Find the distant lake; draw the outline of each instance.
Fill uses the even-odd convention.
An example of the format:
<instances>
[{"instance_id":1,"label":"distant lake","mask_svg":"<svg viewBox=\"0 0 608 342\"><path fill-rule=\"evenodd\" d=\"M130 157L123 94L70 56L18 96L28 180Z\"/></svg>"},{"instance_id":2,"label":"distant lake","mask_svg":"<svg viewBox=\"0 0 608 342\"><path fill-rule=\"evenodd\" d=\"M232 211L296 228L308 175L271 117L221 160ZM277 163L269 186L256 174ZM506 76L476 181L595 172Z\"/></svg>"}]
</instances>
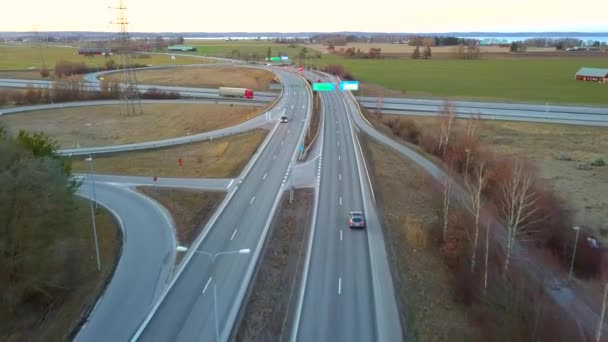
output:
<instances>
[{"instance_id":1,"label":"distant lake","mask_svg":"<svg viewBox=\"0 0 608 342\"><path fill-rule=\"evenodd\" d=\"M523 41L529 39L547 38L554 39L559 39L572 38L582 40L583 42L592 41L597 41L604 42L608 43L608 36L578 36L568 37L536 36L530 36L526 37L522 36L513 37L497 36L480 36L478 37L460 37L458 38L473 39L481 40L488 39L492 39L505 40L510 43L514 41Z\"/></svg>"}]
</instances>

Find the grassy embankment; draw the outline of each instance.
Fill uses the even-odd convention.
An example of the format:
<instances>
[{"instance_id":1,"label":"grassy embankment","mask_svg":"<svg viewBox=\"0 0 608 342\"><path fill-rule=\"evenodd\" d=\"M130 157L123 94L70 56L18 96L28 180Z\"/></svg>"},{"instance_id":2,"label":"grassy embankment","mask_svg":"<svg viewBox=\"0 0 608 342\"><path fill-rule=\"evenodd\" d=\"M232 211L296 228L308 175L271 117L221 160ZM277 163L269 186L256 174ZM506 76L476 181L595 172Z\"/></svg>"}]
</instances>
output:
<instances>
[{"instance_id":1,"label":"grassy embankment","mask_svg":"<svg viewBox=\"0 0 608 342\"><path fill-rule=\"evenodd\" d=\"M46 134L56 140L62 148L69 148L112 145L157 140L190 135L232 126L245 121L254 117L263 111L263 107L255 107L220 105L173 104L152 104L143 106L144 115L128 116L121 114L121 106L103 106L72 108L63 108L51 110L38 111L0 117L0 123L5 126L10 134L16 134L19 130L34 131L44 130Z\"/></svg>"},{"instance_id":2,"label":"grassy embankment","mask_svg":"<svg viewBox=\"0 0 608 342\"><path fill-rule=\"evenodd\" d=\"M256 129L248 132L219 139L160 149L130 152L96 157L94 164L95 172L105 174L116 174L140 176L160 177L159 184L163 177L225 178L232 178L237 176L250 159L266 136L268 132L263 129ZM72 163L74 172L88 172L88 166L82 158L73 158ZM179 157L183 159L183 167L181 173L178 162Z\"/></svg>"}]
</instances>

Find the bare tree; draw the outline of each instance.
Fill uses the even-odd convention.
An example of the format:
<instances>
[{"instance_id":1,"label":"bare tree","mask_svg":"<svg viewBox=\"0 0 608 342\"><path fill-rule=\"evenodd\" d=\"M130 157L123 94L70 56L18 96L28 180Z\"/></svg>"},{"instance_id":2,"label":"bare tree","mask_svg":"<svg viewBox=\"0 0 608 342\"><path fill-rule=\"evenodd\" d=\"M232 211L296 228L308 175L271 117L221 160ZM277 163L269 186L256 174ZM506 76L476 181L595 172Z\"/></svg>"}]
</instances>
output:
<instances>
[{"instance_id":1,"label":"bare tree","mask_svg":"<svg viewBox=\"0 0 608 342\"><path fill-rule=\"evenodd\" d=\"M440 143L439 147L440 151L443 145L443 150L442 154L445 155L448 147L453 125L455 120L455 112L453 106L447 101L445 101L442 111L439 116L440 122L439 129L440 127Z\"/></svg>"},{"instance_id":2,"label":"bare tree","mask_svg":"<svg viewBox=\"0 0 608 342\"><path fill-rule=\"evenodd\" d=\"M451 190L453 181L450 173L451 167L450 169L448 165L448 169L445 174L443 180L443 242L447 241L448 219L449 215L449 211L451 204Z\"/></svg>"},{"instance_id":3,"label":"bare tree","mask_svg":"<svg viewBox=\"0 0 608 342\"><path fill-rule=\"evenodd\" d=\"M470 271L474 273L476 262L476 253L478 244L480 212L482 204L482 193L487 182L487 177L488 173L486 165L484 161L480 161L477 165L473 174L473 180L468 179L468 177L465 177L466 196L465 205L474 218L474 232L472 253L471 258Z\"/></svg>"},{"instance_id":4,"label":"bare tree","mask_svg":"<svg viewBox=\"0 0 608 342\"><path fill-rule=\"evenodd\" d=\"M537 210L535 204L538 198L532 188L534 176L525 167L523 162L518 160L515 164L508 179L502 184L503 202L503 212L506 221L507 235L507 242L504 269L504 273L508 272L510 258L517 236L523 232L532 233L530 227L540 219L531 220L532 216Z\"/></svg>"}]
</instances>

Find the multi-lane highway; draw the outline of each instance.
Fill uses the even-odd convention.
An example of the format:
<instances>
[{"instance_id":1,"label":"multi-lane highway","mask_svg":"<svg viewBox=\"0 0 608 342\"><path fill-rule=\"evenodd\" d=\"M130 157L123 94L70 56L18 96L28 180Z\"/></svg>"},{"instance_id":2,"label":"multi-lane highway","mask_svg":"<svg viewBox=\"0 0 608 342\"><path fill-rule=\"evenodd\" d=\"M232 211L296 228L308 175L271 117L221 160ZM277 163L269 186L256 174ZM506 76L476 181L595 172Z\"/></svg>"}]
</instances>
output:
<instances>
[{"instance_id":1,"label":"multi-lane highway","mask_svg":"<svg viewBox=\"0 0 608 342\"><path fill-rule=\"evenodd\" d=\"M286 115L292 120L287 124L277 124L265 146L249 170L229 194L223 204L225 205L204 229L203 233L186 256L187 261L179 271L174 280L133 338L142 341L204 341L216 340L216 333L223 342L230 334L250 280L267 231L286 183L290 167L295 161L297 149L303 138L304 128L309 119L311 95L306 87L301 86L305 82L295 75L284 71L278 71L284 87L284 96L278 106L286 108ZM211 256L224 251L236 251L249 249L252 253L219 255L216 259Z\"/></svg>"},{"instance_id":2,"label":"multi-lane highway","mask_svg":"<svg viewBox=\"0 0 608 342\"><path fill-rule=\"evenodd\" d=\"M377 238L381 231L368 181L365 165L349 115L351 110L346 104L343 93L321 93L324 111L321 140L322 146L321 156L318 160L318 192L313 221L314 226L309 243L309 248L292 335L294 341L397 341L403 338L386 256L377 250ZM365 211L368 226L363 230L351 230L348 225L348 213L352 210Z\"/></svg>"},{"instance_id":3,"label":"multi-lane highway","mask_svg":"<svg viewBox=\"0 0 608 342\"><path fill-rule=\"evenodd\" d=\"M556 123L585 125L608 126L608 108L604 107L571 106L557 105L545 105L506 103L462 101L449 101L454 112L458 117L467 118L479 115L483 119ZM445 102L441 100L401 98L383 98L380 107L385 114L409 115L435 116L443 110ZM379 106L377 98L373 97L356 97L361 106L371 109L375 109Z\"/></svg>"}]
</instances>

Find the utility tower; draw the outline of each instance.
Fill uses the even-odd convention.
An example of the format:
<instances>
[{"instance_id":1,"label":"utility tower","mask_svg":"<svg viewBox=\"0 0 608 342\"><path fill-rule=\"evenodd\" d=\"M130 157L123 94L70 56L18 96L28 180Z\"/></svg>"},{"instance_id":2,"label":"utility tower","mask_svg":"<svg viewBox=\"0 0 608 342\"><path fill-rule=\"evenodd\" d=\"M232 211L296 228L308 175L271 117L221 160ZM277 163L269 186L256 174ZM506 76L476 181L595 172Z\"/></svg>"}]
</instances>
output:
<instances>
[{"instance_id":1,"label":"utility tower","mask_svg":"<svg viewBox=\"0 0 608 342\"><path fill-rule=\"evenodd\" d=\"M127 116L143 114L143 111L139 94L136 73L128 67L132 65L131 58L131 42L128 31L128 22L126 12L127 8L124 0L118 0L118 7L112 8L117 11L117 20L113 23L119 26L119 36L118 34L120 60L122 71L121 84L123 105L121 110L122 114Z\"/></svg>"}]
</instances>

